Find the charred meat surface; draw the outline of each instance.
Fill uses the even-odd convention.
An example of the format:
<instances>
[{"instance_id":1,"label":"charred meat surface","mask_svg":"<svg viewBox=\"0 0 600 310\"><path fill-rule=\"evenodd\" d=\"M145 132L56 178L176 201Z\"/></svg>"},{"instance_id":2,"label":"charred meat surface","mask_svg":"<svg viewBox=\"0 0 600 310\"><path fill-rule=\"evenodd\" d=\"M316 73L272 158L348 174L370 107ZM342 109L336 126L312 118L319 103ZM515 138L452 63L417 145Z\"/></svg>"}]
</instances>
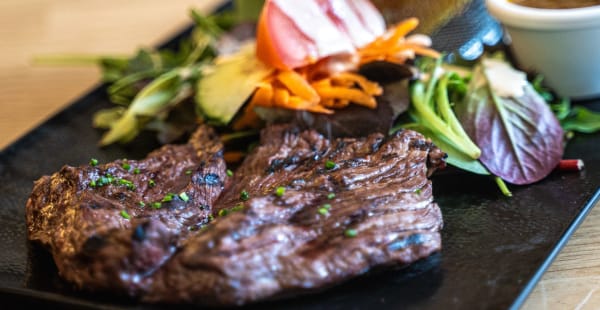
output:
<instances>
[{"instance_id":1,"label":"charred meat surface","mask_svg":"<svg viewBox=\"0 0 600 310\"><path fill-rule=\"evenodd\" d=\"M387 137L381 134L372 134L367 137L328 139L314 130L301 130L289 125L274 125L263 129L260 143L227 181L221 146L210 127L200 128L186 145L165 146L139 161L120 161L96 166L66 167L51 176L42 177L35 183L26 211L29 238L49 247L62 277L86 290L109 291L132 296L149 303L178 303L212 305L238 305L326 288L364 273L373 267L406 265L441 250L440 231L443 225L441 212L433 200L429 175L444 164L445 154L417 132L406 130Z\"/></svg>"},{"instance_id":2,"label":"charred meat surface","mask_svg":"<svg viewBox=\"0 0 600 310\"><path fill-rule=\"evenodd\" d=\"M440 230L443 224L440 209L433 201L431 181L427 178L435 169L444 165L445 154L418 133L406 130L388 137L375 133L364 138L327 139L313 130L302 131L286 126L273 126L263 131L260 145L243 162L214 206L215 220L196 235L154 276L152 287L142 300L153 302L186 303L222 305L244 304L249 302L327 287L359 275L376 266L403 266L441 250Z\"/></svg>"},{"instance_id":3,"label":"charred meat surface","mask_svg":"<svg viewBox=\"0 0 600 310\"><path fill-rule=\"evenodd\" d=\"M178 247L182 246L194 231L209 222L211 207L223 189L226 169L222 154L222 145L211 128L201 127L193 135L187 144L165 146L151 153L143 160L119 160L106 164L93 164L77 167L65 166L58 172L50 176L45 176L36 181L31 195L26 204L26 218L29 239L39 242L50 250L61 276L79 287L88 290L110 290L130 295L137 295L149 283L145 280L168 261Z\"/></svg>"}]
</instances>

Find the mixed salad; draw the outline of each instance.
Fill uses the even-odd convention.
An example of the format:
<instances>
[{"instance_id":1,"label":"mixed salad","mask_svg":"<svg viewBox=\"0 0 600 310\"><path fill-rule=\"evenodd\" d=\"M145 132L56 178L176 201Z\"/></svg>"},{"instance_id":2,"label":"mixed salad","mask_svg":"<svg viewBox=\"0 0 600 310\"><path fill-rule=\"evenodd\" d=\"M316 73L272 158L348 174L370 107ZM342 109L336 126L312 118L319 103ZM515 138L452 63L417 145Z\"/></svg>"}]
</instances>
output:
<instances>
[{"instance_id":1,"label":"mixed salad","mask_svg":"<svg viewBox=\"0 0 600 310\"><path fill-rule=\"evenodd\" d=\"M534 183L549 175L560 164L567 141L575 132L590 133L600 130L600 114L579 106L572 106L567 98L556 98L550 90L543 88L542 77L529 78L527 74L512 67L502 54L485 54L471 67L461 67L451 64L445 55L431 48L431 39L425 35L412 33L420 22L414 17L389 26L376 7L367 0L346 1L326 0L289 1L282 0L234 1L232 10L207 16L191 11L194 27L190 37L182 41L178 49L142 49L131 57L99 57L94 60L101 66L109 97L116 106L96 113L93 126L107 130L99 145L130 142L144 130L155 130L161 143L172 142L189 132L201 121L222 129L224 141L254 134L266 123L295 114L335 116L356 105L362 108L352 110L354 125L364 112L395 101L405 100L410 104L404 109L395 109L387 130L391 132L407 128L421 132L448 154L448 164L476 174L488 175L495 180L504 194L510 196L510 191L505 183L520 185ZM392 93L384 83L362 69L373 64L402 68L401 72L409 72L409 79L399 84L407 90ZM228 157L238 161L244 154ZM333 118L319 118L326 122ZM388 94L388 100L379 100Z\"/></svg>"}]
</instances>

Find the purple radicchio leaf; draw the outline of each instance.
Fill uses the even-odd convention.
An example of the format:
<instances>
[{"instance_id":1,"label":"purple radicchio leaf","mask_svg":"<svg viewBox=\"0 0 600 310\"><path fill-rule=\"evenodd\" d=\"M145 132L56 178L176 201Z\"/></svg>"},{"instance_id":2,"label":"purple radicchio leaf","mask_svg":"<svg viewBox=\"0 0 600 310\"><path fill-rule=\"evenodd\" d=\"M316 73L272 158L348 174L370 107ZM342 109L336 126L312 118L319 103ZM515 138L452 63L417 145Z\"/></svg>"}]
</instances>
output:
<instances>
[{"instance_id":1,"label":"purple radicchio leaf","mask_svg":"<svg viewBox=\"0 0 600 310\"><path fill-rule=\"evenodd\" d=\"M557 166L563 155L563 131L558 121L543 98L538 94L528 82L524 80L520 94L516 95L509 95L498 93L491 85L489 74L493 74L484 61L475 68L468 92L464 102L456 106L456 113L467 133L481 149L481 155L480 160L490 172L513 184L521 185L534 183L546 177ZM515 82L506 79L502 82Z\"/></svg>"}]
</instances>

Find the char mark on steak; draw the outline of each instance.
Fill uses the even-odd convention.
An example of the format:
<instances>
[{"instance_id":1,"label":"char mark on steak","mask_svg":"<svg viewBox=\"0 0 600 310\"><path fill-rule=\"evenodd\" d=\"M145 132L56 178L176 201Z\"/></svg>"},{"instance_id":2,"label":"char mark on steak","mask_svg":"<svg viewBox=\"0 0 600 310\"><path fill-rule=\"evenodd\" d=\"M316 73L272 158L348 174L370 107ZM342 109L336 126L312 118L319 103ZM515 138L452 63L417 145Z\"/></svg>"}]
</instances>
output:
<instances>
[{"instance_id":1,"label":"char mark on steak","mask_svg":"<svg viewBox=\"0 0 600 310\"><path fill-rule=\"evenodd\" d=\"M434 170L444 165L445 154L417 132L405 130L388 137L376 133L364 138L326 139L315 131L302 131L286 126L273 126L263 130L260 145L244 161L214 206L215 220L195 235L154 275L151 287L141 300L149 302L188 303L218 305L237 305L270 298L327 287L361 274L373 267L384 266L403 266L441 250L440 231L442 227L441 211L433 201L431 181L427 178Z\"/></svg>"},{"instance_id":2,"label":"char mark on steak","mask_svg":"<svg viewBox=\"0 0 600 310\"><path fill-rule=\"evenodd\" d=\"M209 127L201 126L193 135L187 144L165 146L151 153L143 160L121 160L101 165L89 165L77 167L65 166L58 172L50 176L45 176L36 181L26 205L26 219L29 239L39 242L50 250L61 276L79 287L88 290L109 290L135 296L149 283L145 280L171 257L175 250L186 242L191 233L209 222L212 205L222 190L225 177L225 163L222 156L223 147L214 131Z\"/></svg>"},{"instance_id":3,"label":"char mark on steak","mask_svg":"<svg viewBox=\"0 0 600 310\"><path fill-rule=\"evenodd\" d=\"M120 160L100 166L63 167L59 172L36 181L26 207L28 238L48 247L63 278L86 290L109 291L137 297L146 302L235 305L328 287L361 274L373 267L406 265L440 250L441 211L433 201L429 175L444 164L444 154L420 134L406 129L387 138L378 133L362 138L327 139L313 130L302 131L290 126L272 126L263 130L260 145L246 158L233 177L224 182L226 173L221 144L210 127L200 127L187 144L165 146L139 161Z\"/></svg>"}]
</instances>

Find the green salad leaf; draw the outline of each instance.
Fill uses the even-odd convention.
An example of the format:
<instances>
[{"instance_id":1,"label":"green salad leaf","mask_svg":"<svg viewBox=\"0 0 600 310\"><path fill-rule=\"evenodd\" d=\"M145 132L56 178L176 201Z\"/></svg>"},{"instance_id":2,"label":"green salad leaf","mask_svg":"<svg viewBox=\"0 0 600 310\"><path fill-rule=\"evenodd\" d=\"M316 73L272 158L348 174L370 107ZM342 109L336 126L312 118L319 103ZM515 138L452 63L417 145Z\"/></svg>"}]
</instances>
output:
<instances>
[{"instance_id":1,"label":"green salad leaf","mask_svg":"<svg viewBox=\"0 0 600 310\"><path fill-rule=\"evenodd\" d=\"M435 61L425 60L419 64L420 69L424 74L424 78L414 81L410 87L411 99L411 107L409 113L414 123L403 123L395 127L393 131L403 128L408 128L416 130L432 140L435 144L448 154L447 162L452 165L477 174L490 174L478 161L481 152L479 148L466 133L453 111L451 100L459 100L466 89L466 79L453 72L442 70L442 57Z\"/></svg>"}]
</instances>

